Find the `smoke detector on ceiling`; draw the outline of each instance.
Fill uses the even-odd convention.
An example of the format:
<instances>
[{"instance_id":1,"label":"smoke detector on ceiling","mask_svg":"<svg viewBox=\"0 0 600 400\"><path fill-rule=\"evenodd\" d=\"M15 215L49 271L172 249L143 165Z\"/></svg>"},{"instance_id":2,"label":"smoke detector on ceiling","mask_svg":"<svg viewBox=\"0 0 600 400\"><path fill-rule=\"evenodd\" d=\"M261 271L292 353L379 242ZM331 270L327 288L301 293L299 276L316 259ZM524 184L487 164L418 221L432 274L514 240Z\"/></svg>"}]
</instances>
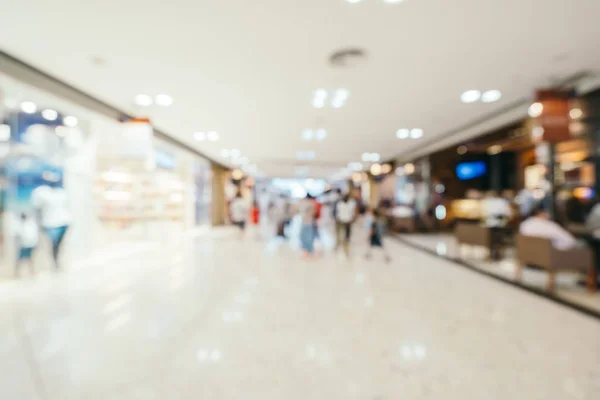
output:
<instances>
[{"instance_id":1,"label":"smoke detector on ceiling","mask_svg":"<svg viewBox=\"0 0 600 400\"><path fill-rule=\"evenodd\" d=\"M330 63L333 67L342 68L349 68L358 66L366 62L367 57L366 53L363 49L357 48L346 48L333 52L329 59Z\"/></svg>"}]
</instances>

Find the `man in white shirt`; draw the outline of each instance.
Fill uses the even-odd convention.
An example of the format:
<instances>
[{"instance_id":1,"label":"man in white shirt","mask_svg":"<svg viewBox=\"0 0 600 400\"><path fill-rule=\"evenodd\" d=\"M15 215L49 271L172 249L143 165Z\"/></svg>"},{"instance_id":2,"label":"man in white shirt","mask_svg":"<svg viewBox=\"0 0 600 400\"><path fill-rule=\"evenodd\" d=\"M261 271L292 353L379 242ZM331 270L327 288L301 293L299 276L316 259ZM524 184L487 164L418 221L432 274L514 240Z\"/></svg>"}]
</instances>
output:
<instances>
[{"instance_id":1,"label":"man in white shirt","mask_svg":"<svg viewBox=\"0 0 600 400\"><path fill-rule=\"evenodd\" d=\"M512 215L510 204L507 200L499 196L494 192L490 192L485 200L483 200L482 209L485 220L485 225L489 227L504 227Z\"/></svg>"},{"instance_id":2,"label":"man in white shirt","mask_svg":"<svg viewBox=\"0 0 600 400\"><path fill-rule=\"evenodd\" d=\"M521 235L545 238L547 238L551 240L554 247L560 250L567 250L578 246L578 242L574 236L558 224L550 219L550 215L547 211L540 207L534 211L534 215L521 223L519 230Z\"/></svg>"},{"instance_id":3,"label":"man in white shirt","mask_svg":"<svg viewBox=\"0 0 600 400\"><path fill-rule=\"evenodd\" d=\"M356 215L357 204L355 200L351 199L349 195L345 195L341 200L339 200L335 206L336 224L336 252L342 245L347 258L349 255L349 245L351 234L351 226L355 219Z\"/></svg>"}]
</instances>

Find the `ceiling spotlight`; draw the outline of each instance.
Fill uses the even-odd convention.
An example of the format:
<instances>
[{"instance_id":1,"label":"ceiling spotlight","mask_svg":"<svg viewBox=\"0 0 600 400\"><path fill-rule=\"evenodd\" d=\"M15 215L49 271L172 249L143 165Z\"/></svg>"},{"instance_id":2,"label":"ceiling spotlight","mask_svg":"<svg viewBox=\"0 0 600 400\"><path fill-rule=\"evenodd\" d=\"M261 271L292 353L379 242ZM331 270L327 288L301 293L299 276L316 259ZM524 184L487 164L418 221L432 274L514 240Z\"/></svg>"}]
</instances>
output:
<instances>
[{"instance_id":1,"label":"ceiling spotlight","mask_svg":"<svg viewBox=\"0 0 600 400\"><path fill-rule=\"evenodd\" d=\"M571 119L576 119L581 118L583 114L582 110L578 108L573 108L575 109L571 109L569 114Z\"/></svg>"},{"instance_id":2,"label":"ceiling spotlight","mask_svg":"<svg viewBox=\"0 0 600 400\"><path fill-rule=\"evenodd\" d=\"M323 141L327 136L327 130L323 128L320 128L316 130L316 139L319 141Z\"/></svg>"},{"instance_id":3,"label":"ceiling spotlight","mask_svg":"<svg viewBox=\"0 0 600 400\"><path fill-rule=\"evenodd\" d=\"M379 153L363 153L362 158L363 161L368 162L379 162L381 157Z\"/></svg>"},{"instance_id":4,"label":"ceiling spotlight","mask_svg":"<svg viewBox=\"0 0 600 400\"><path fill-rule=\"evenodd\" d=\"M157 94L155 98L155 103L160 106L169 106L173 104L173 98L170 96L166 94Z\"/></svg>"},{"instance_id":5,"label":"ceiling spotlight","mask_svg":"<svg viewBox=\"0 0 600 400\"><path fill-rule=\"evenodd\" d=\"M414 139L417 139L422 137L423 135L423 130L419 128L415 128L410 130L410 137Z\"/></svg>"},{"instance_id":6,"label":"ceiling spotlight","mask_svg":"<svg viewBox=\"0 0 600 400\"><path fill-rule=\"evenodd\" d=\"M536 102L531 105L528 110L528 113L531 118L536 118L540 116L543 112L543 104L538 102Z\"/></svg>"},{"instance_id":7,"label":"ceiling spotlight","mask_svg":"<svg viewBox=\"0 0 600 400\"><path fill-rule=\"evenodd\" d=\"M399 139L404 139L408 138L410 133L409 129L398 129L396 133L396 137Z\"/></svg>"},{"instance_id":8,"label":"ceiling spotlight","mask_svg":"<svg viewBox=\"0 0 600 400\"><path fill-rule=\"evenodd\" d=\"M480 91L476 90L469 90L462 93L461 97L461 101L464 103L472 103L477 101L480 99L481 95Z\"/></svg>"},{"instance_id":9,"label":"ceiling spotlight","mask_svg":"<svg viewBox=\"0 0 600 400\"><path fill-rule=\"evenodd\" d=\"M457 148L457 152L459 155L463 155L467 153L468 150L466 146L464 145L462 145Z\"/></svg>"},{"instance_id":10,"label":"ceiling spotlight","mask_svg":"<svg viewBox=\"0 0 600 400\"><path fill-rule=\"evenodd\" d=\"M241 156L241 151L238 149L231 149L230 152L230 156L233 158L237 158Z\"/></svg>"},{"instance_id":11,"label":"ceiling spotlight","mask_svg":"<svg viewBox=\"0 0 600 400\"><path fill-rule=\"evenodd\" d=\"M361 171L363 170L363 166L362 163L358 162L352 162L348 164L348 168L351 170L356 171Z\"/></svg>"},{"instance_id":12,"label":"ceiling spotlight","mask_svg":"<svg viewBox=\"0 0 600 400\"><path fill-rule=\"evenodd\" d=\"M209 131L206 136L209 141L214 141L212 142L218 141L220 136L219 135L218 133L214 131Z\"/></svg>"},{"instance_id":13,"label":"ceiling spotlight","mask_svg":"<svg viewBox=\"0 0 600 400\"><path fill-rule=\"evenodd\" d=\"M327 90L323 89L317 89L314 94L312 103L314 108L323 108L325 105L326 100L328 96Z\"/></svg>"},{"instance_id":14,"label":"ceiling spotlight","mask_svg":"<svg viewBox=\"0 0 600 400\"><path fill-rule=\"evenodd\" d=\"M341 88L336 90L335 90L331 105L334 108L340 108L344 106L348 98L350 93L348 89Z\"/></svg>"},{"instance_id":15,"label":"ceiling spotlight","mask_svg":"<svg viewBox=\"0 0 600 400\"><path fill-rule=\"evenodd\" d=\"M194 132L193 135L194 139L198 141L202 141L206 140L206 134L203 132Z\"/></svg>"},{"instance_id":16,"label":"ceiling spotlight","mask_svg":"<svg viewBox=\"0 0 600 400\"><path fill-rule=\"evenodd\" d=\"M29 101L25 101L21 103L21 109L24 113L31 114L35 113L37 110L37 105L33 102Z\"/></svg>"},{"instance_id":17,"label":"ceiling spotlight","mask_svg":"<svg viewBox=\"0 0 600 400\"><path fill-rule=\"evenodd\" d=\"M54 110L50 109L44 109L41 114L43 118L49 121L55 121L58 117L58 112Z\"/></svg>"},{"instance_id":18,"label":"ceiling spotlight","mask_svg":"<svg viewBox=\"0 0 600 400\"><path fill-rule=\"evenodd\" d=\"M302 139L306 141L311 141L313 138L313 131L310 129L304 129L302 132Z\"/></svg>"},{"instance_id":19,"label":"ceiling spotlight","mask_svg":"<svg viewBox=\"0 0 600 400\"><path fill-rule=\"evenodd\" d=\"M393 167L389 164L383 164L381 170L382 173L387 174L391 172L392 168Z\"/></svg>"},{"instance_id":20,"label":"ceiling spotlight","mask_svg":"<svg viewBox=\"0 0 600 400\"><path fill-rule=\"evenodd\" d=\"M497 90L488 90L481 95L481 101L485 103L489 103L499 101L502 96L501 92Z\"/></svg>"},{"instance_id":21,"label":"ceiling spotlight","mask_svg":"<svg viewBox=\"0 0 600 400\"><path fill-rule=\"evenodd\" d=\"M358 3L363 0L346 0L346 2L354 4Z\"/></svg>"},{"instance_id":22,"label":"ceiling spotlight","mask_svg":"<svg viewBox=\"0 0 600 400\"><path fill-rule=\"evenodd\" d=\"M73 128L77 126L78 122L78 120L76 117L72 116L67 116L63 118L63 123L65 126Z\"/></svg>"},{"instance_id":23,"label":"ceiling spotlight","mask_svg":"<svg viewBox=\"0 0 600 400\"><path fill-rule=\"evenodd\" d=\"M153 101L152 97L146 94L137 94L134 99L134 103L138 106L143 107L147 107L153 105Z\"/></svg>"},{"instance_id":24,"label":"ceiling spotlight","mask_svg":"<svg viewBox=\"0 0 600 400\"><path fill-rule=\"evenodd\" d=\"M397 4L402 2L405 0L384 0L385 3L392 4Z\"/></svg>"},{"instance_id":25,"label":"ceiling spotlight","mask_svg":"<svg viewBox=\"0 0 600 400\"><path fill-rule=\"evenodd\" d=\"M404 172L406 175L410 175L414 173L415 172L415 168L414 164L410 163L408 163L404 165Z\"/></svg>"}]
</instances>

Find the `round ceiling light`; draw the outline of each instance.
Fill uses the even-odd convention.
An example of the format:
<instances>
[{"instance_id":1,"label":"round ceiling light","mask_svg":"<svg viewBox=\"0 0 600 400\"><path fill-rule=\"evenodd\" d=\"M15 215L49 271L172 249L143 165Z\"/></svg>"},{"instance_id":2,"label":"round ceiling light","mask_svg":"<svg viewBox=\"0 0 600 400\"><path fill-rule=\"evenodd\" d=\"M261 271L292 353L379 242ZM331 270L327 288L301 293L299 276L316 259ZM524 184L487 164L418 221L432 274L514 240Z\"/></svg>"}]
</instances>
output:
<instances>
[{"instance_id":1,"label":"round ceiling light","mask_svg":"<svg viewBox=\"0 0 600 400\"><path fill-rule=\"evenodd\" d=\"M422 137L423 135L423 130L419 128L415 128L410 131L410 137L414 139L417 139Z\"/></svg>"},{"instance_id":2,"label":"round ceiling light","mask_svg":"<svg viewBox=\"0 0 600 400\"><path fill-rule=\"evenodd\" d=\"M49 121L55 121L58 117L58 112L54 110L50 109L44 109L41 114L43 118Z\"/></svg>"},{"instance_id":3,"label":"round ceiling light","mask_svg":"<svg viewBox=\"0 0 600 400\"><path fill-rule=\"evenodd\" d=\"M173 98L170 96L166 94L157 94L155 98L155 103L160 106L165 106L163 107L169 106L173 104Z\"/></svg>"},{"instance_id":4,"label":"round ceiling light","mask_svg":"<svg viewBox=\"0 0 600 400\"><path fill-rule=\"evenodd\" d=\"M461 101L464 103L472 103L478 101L481 97L481 92L477 90L469 90L462 93L461 97Z\"/></svg>"},{"instance_id":5,"label":"round ceiling light","mask_svg":"<svg viewBox=\"0 0 600 400\"><path fill-rule=\"evenodd\" d=\"M198 141L204 141L206 138L206 134L203 132L194 132L193 135L194 139Z\"/></svg>"},{"instance_id":6,"label":"round ceiling light","mask_svg":"<svg viewBox=\"0 0 600 400\"><path fill-rule=\"evenodd\" d=\"M462 145L457 148L457 152L459 155L463 155L467 153L468 149L467 146L463 145Z\"/></svg>"},{"instance_id":7,"label":"round ceiling light","mask_svg":"<svg viewBox=\"0 0 600 400\"><path fill-rule=\"evenodd\" d=\"M398 129L396 132L396 137L399 139L405 139L409 137L410 133L409 129L406 129L402 128L404 129Z\"/></svg>"},{"instance_id":8,"label":"round ceiling light","mask_svg":"<svg viewBox=\"0 0 600 400\"><path fill-rule=\"evenodd\" d=\"M33 102L29 101L25 101L21 103L21 109L24 113L31 114L35 113L37 110L37 105Z\"/></svg>"},{"instance_id":9,"label":"round ceiling light","mask_svg":"<svg viewBox=\"0 0 600 400\"><path fill-rule=\"evenodd\" d=\"M211 131L206 134L208 141L214 141L212 142L218 141L220 136L219 135L216 131Z\"/></svg>"},{"instance_id":10,"label":"round ceiling light","mask_svg":"<svg viewBox=\"0 0 600 400\"><path fill-rule=\"evenodd\" d=\"M63 122L65 126L70 127L72 128L77 126L78 122L78 120L76 117L72 116L67 116L63 118Z\"/></svg>"},{"instance_id":11,"label":"round ceiling light","mask_svg":"<svg viewBox=\"0 0 600 400\"><path fill-rule=\"evenodd\" d=\"M485 103L488 103L495 102L501 99L502 95L500 91L498 90L488 90L481 95L481 101Z\"/></svg>"},{"instance_id":12,"label":"round ceiling light","mask_svg":"<svg viewBox=\"0 0 600 400\"><path fill-rule=\"evenodd\" d=\"M134 99L134 103L138 106L143 107L147 107L153 105L153 101L152 97L146 94L137 94Z\"/></svg>"}]
</instances>

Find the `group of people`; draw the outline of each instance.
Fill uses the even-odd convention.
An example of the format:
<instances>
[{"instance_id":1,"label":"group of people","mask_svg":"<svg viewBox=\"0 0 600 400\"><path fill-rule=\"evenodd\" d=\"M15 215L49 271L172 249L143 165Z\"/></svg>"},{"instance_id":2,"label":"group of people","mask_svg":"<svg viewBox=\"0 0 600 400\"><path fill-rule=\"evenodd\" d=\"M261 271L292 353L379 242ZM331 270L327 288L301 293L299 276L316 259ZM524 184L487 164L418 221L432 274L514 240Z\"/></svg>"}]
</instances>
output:
<instances>
[{"instance_id":1,"label":"group of people","mask_svg":"<svg viewBox=\"0 0 600 400\"><path fill-rule=\"evenodd\" d=\"M273 228L276 236L285 237L289 235L289 227L294 217L298 217L300 247L305 258L311 258L317 254L315 243L324 232L321 231L326 228L335 238L335 252L343 251L346 257L350 257L350 249L352 241L352 234L354 226L358 224L367 228L368 245L367 258L371 258L373 249L381 249L386 261L390 260L389 255L385 252L383 240L385 221L381 212L377 209L365 208L360 201L348 194L343 194L341 190L334 190L322 203L310 194L293 204L286 198L282 196L270 201L267 208L266 217ZM238 227L241 235L244 233L248 219L255 227L264 222L261 216L259 204L255 201L252 206L239 192L230 203L230 218L233 224Z\"/></svg>"},{"instance_id":2,"label":"group of people","mask_svg":"<svg viewBox=\"0 0 600 400\"><path fill-rule=\"evenodd\" d=\"M534 201L533 197L522 196L519 203L519 210L521 222L518 229L521 235L546 238L551 240L554 247L560 250L567 250L579 246L585 245L584 241L579 240L564 227L565 223L583 223L591 234L592 241L600 241L600 203L596 203L580 220L573 221L567 220L562 225L554 220L545 201ZM484 224L492 229L492 242L497 243L502 241L502 230L513 216L513 211L509 201L492 191L483 202L483 213L485 217ZM493 250L492 258L496 260L500 256ZM495 238L496 234L500 237Z\"/></svg>"}]
</instances>

